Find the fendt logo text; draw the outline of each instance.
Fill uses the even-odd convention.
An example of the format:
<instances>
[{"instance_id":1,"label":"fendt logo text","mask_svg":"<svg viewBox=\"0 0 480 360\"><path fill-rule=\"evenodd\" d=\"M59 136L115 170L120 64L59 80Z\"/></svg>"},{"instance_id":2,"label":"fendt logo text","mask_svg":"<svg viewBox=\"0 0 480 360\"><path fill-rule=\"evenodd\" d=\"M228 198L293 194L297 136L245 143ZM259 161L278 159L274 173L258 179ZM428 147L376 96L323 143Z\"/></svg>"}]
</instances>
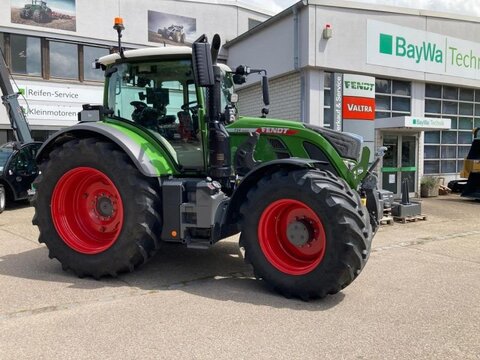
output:
<instances>
[{"instance_id":1,"label":"fendt logo text","mask_svg":"<svg viewBox=\"0 0 480 360\"><path fill-rule=\"evenodd\" d=\"M422 41L421 44L408 43L405 37L399 36L392 36L394 35L380 33L379 41L380 39L380 53L389 55L393 55L401 57L406 57L411 59L418 63L423 60L438 63L443 63L444 57L444 52L437 43Z\"/></svg>"},{"instance_id":2,"label":"fendt logo text","mask_svg":"<svg viewBox=\"0 0 480 360\"><path fill-rule=\"evenodd\" d=\"M344 83L346 88L348 89L363 90L371 91L374 90L375 84L375 83L368 82L352 81L345 81Z\"/></svg>"}]
</instances>

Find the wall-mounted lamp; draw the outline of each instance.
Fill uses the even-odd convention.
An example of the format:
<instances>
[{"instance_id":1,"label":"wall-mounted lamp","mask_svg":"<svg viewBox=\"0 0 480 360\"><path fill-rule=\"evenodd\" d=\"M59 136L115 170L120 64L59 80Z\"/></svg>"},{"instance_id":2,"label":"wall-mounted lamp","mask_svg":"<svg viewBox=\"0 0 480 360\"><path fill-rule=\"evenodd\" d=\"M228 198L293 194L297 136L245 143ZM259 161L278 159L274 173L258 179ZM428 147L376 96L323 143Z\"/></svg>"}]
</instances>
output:
<instances>
[{"instance_id":1,"label":"wall-mounted lamp","mask_svg":"<svg viewBox=\"0 0 480 360\"><path fill-rule=\"evenodd\" d=\"M327 23L324 28L323 30L323 34L322 35L324 39L330 39L332 36L332 32L333 30L331 24Z\"/></svg>"}]
</instances>

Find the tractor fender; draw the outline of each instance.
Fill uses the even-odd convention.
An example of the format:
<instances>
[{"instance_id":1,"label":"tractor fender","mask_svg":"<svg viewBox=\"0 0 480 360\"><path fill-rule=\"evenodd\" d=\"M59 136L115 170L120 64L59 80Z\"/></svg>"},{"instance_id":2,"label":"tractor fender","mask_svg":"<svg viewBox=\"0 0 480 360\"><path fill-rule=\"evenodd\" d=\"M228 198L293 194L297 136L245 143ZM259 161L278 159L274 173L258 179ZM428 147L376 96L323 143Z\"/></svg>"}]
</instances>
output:
<instances>
[{"instance_id":1,"label":"tractor fender","mask_svg":"<svg viewBox=\"0 0 480 360\"><path fill-rule=\"evenodd\" d=\"M142 142L136 141L129 135L129 130L121 131L114 127L101 123L81 123L57 132L44 143L39 150L36 158L37 163L41 163L53 149L62 144L73 139L79 139L91 137L106 139L119 146L129 157L142 174L149 177L157 177L161 175L166 175L176 173L174 162L170 159L169 152L161 146L161 153L154 156L151 148L151 144L146 139ZM137 135L132 130L131 135Z\"/></svg>"},{"instance_id":2,"label":"tractor fender","mask_svg":"<svg viewBox=\"0 0 480 360\"><path fill-rule=\"evenodd\" d=\"M223 236L221 237L230 236L240 231L239 217L241 204L242 205L246 198L248 191L259 182L261 178L278 171L285 170L289 171L296 169L313 169L325 167L328 163L312 159L292 158L287 158L285 159L278 159L261 164L253 169L245 175L241 182L232 195L229 204L226 214L224 230L227 232L221 235Z\"/></svg>"}]
</instances>

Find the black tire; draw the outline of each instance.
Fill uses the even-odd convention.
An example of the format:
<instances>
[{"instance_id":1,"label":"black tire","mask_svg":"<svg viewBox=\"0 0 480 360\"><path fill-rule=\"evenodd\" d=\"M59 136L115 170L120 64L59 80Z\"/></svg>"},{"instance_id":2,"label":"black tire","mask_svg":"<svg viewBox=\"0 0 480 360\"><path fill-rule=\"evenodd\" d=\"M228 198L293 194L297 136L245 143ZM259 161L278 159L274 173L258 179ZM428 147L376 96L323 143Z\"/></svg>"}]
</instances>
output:
<instances>
[{"instance_id":1,"label":"black tire","mask_svg":"<svg viewBox=\"0 0 480 360\"><path fill-rule=\"evenodd\" d=\"M33 14L32 18L35 22L40 23L41 23L42 18L40 10L39 11L38 9L34 11Z\"/></svg>"},{"instance_id":2,"label":"black tire","mask_svg":"<svg viewBox=\"0 0 480 360\"><path fill-rule=\"evenodd\" d=\"M3 213L4 209L5 211L6 203L6 194L5 189L3 185L0 185L0 213Z\"/></svg>"},{"instance_id":3,"label":"black tire","mask_svg":"<svg viewBox=\"0 0 480 360\"><path fill-rule=\"evenodd\" d=\"M38 226L40 231L39 242L45 243L49 250L49 257L58 259L65 270L70 269L80 277L87 276L98 278L108 275L115 276L119 273L131 271L148 260L159 249L162 223L160 211L161 207L158 185L155 180L143 176L124 153L113 144L93 139L71 140L53 150L46 161L42 162L39 167L41 172L35 181L36 193L32 202L35 209L33 224ZM82 198L74 191L68 192L69 186L62 187L58 184L67 184L63 180L70 172L74 173L80 169L90 169L89 171L106 176L121 199L112 205L118 215L121 207L121 222L112 232L117 231L112 244L104 250L92 252L79 251L75 241L73 247L65 242L64 237L72 243L71 238L59 234L52 215L58 207L54 200L66 198L81 215ZM89 226L91 219L87 219ZM97 202L96 209L100 206ZM85 218L80 218L79 223ZM78 215L70 215L74 218ZM79 231L79 236L83 234Z\"/></svg>"},{"instance_id":4,"label":"black tire","mask_svg":"<svg viewBox=\"0 0 480 360\"><path fill-rule=\"evenodd\" d=\"M372 232L368 213L357 193L350 188L346 182L327 171L305 170L298 170L289 172L278 172L264 178L248 192L246 202L240 207L243 220L240 245L245 251L245 260L252 264L256 278L262 279L276 291L287 297L298 297L304 300L322 298L328 294L335 294L350 284L359 274L365 265L370 253L372 236ZM284 238L288 238L289 244L279 245L277 252L286 252L282 249L294 246L294 252L301 248L292 244L288 234L291 225L298 223L305 223L309 240L321 241L316 228L308 229L308 224L317 224L309 218L320 220L323 230L323 253L313 254L314 258L306 260L307 266L300 262L301 267L295 268L296 264L286 270L279 268L284 264L269 253L260 244L262 235L267 241L272 250L280 240L281 232L273 231L266 221L268 213L278 224L283 223L280 213L270 212L282 201L293 202L305 207L313 215L294 220L288 225ZM289 255L284 258L290 263ZM308 242L300 247L310 246Z\"/></svg>"}]
</instances>

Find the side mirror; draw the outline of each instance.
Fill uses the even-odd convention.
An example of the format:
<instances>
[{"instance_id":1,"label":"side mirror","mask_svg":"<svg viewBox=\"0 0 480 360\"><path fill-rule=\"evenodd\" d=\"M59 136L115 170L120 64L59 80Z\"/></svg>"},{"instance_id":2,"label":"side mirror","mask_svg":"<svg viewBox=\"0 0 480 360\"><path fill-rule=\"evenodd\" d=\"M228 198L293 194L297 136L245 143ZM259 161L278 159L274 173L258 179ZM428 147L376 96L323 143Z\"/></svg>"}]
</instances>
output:
<instances>
[{"instance_id":1,"label":"side mirror","mask_svg":"<svg viewBox=\"0 0 480 360\"><path fill-rule=\"evenodd\" d=\"M206 38L207 37L203 36L192 44L192 60L193 70L195 81L198 86L205 87L210 87L214 85L214 78L211 49L210 48L210 44L206 42ZM205 42L201 41L204 40Z\"/></svg>"},{"instance_id":2,"label":"side mirror","mask_svg":"<svg viewBox=\"0 0 480 360\"><path fill-rule=\"evenodd\" d=\"M246 82L246 76L244 75L234 74L233 76L233 80L234 84L239 85L240 85Z\"/></svg>"},{"instance_id":3,"label":"side mirror","mask_svg":"<svg viewBox=\"0 0 480 360\"><path fill-rule=\"evenodd\" d=\"M267 106L270 104L269 99L269 89L268 78L267 76L263 76L262 79L262 89L263 101L266 106Z\"/></svg>"},{"instance_id":4,"label":"side mirror","mask_svg":"<svg viewBox=\"0 0 480 360\"><path fill-rule=\"evenodd\" d=\"M78 121L81 122L93 122L100 121L103 115L105 115L109 113L109 111L104 109L104 107L100 105L95 105L86 104L82 105L83 110L78 113ZM111 114L111 109L110 112Z\"/></svg>"}]
</instances>

